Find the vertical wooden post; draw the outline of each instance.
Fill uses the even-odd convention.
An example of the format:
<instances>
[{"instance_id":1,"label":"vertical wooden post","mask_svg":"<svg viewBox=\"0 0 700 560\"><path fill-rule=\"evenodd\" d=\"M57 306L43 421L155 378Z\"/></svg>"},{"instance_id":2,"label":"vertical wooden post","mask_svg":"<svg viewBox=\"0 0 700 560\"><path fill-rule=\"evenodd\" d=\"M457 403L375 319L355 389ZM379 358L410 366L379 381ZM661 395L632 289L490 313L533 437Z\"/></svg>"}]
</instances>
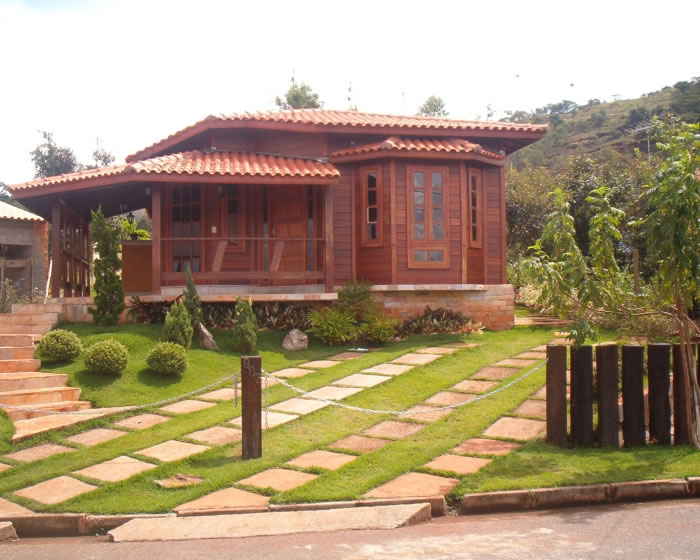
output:
<instances>
[{"instance_id":1,"label":"vertical wooden post","mask_svg":"<svg viewBox=\"0 0 700 560\"><path fill-rule=\"evenodd\" d=\"M643 346L624 345L622 351L622 385L623 407L623 435L625 447L642 446L646 444L643 385L644 351Z\"/></svg>"},{"instance_id":2,"label":"vertical wooden post","mask_svg":"<svg viewBox=\"0 0 700 560\"><path fill-rule=\"evenodd\" d=\"M51 257L53 263L51 277L51 297L56 298L60 298L62 261L60 237L61 237L61 204L60 200L55 200L52 207L51 228Z\"/></svg>"},{"instance_id":3,"label":"vertical wooden post","mask_svg":"<svg viewBox=\"0 0 700 560\"><path fill-rule=\"evenodd\" d=\"M152 238L151 244L152 256L152 294L161 294L161 232L162 224L161 207L161 188L159 184L153 184L151 188L151 200Z\"/></svg>"},{"instance_id":4,"label":"vertical wooden post","mask_svg":"<svg viewBox=\"0 0 700 560\"><path fill-rule=\"evenodd\" d=\"M618 348L616 344L597 345L596 351L597 402L598 406L598 435L601 446L614 446L619 447L619 407L618 402L619 398L618 387Z\"/></svg>"},{"instance_id":5,"label":"vertical wooden post","mask_svg":"<svg viewBox=\"0 0 700 560\"><path fill-rule=\"evenodd\" d=\"M591 446L593 442L593 374L592 369L593 361L592 348L589 344L578 348L572 346L570 354L571 374L571 420L572 440L574 445Z\"/></svg>"},{"instance_id":6,"label":"vertical wooden post","mask_svg":"<svg viewBox=\"0 0 700 560\"><path fill-rule=\"evenodd\" d=\"M673 360L673 409L674 431L674 445L684 445L690 443L689 430L689 419L687 413L687 402L688 396L681 371L681 349L680 344L673 344L672 350Z\"/></svg>"},{"instance_id":7,"label":"vertical wooden post","mask_svg":"<svg viewBox=\"0 0 700 560\"><path fill-rule=\"evenodd\" d=\"M242 400L242 459L258 458L262 456L262 426L261 403L261 356L241 356Z\"/></svg>"},{"instance_id":8,"label":"vertical wooden post","mask_svg":"<svg viewBox=\"0 0 700 560\"><path fill-rule=\"evenodd\" d=\"M335 283L334 272L335 265L334 262L334 237L333 226L334 222L333 215L333 196L332 185L327 185L324 191L324 224L325 246L325 266L324 270L325 278L325 292L333 292Z\"/></svg>"},{"instance_id":9,"label":"vertical wooden post","mask_svg":"<svg viewBox=\"0 0 700 560\"><path fill-rule=\"evenodd\" d=\"M670 368L671 348L670 344L648 344L648 377L649 433L650 439L664 445L669 445L671 441L670 429L671 425L670 380Z\"/></svg>"},{"instance_id":10,"label":"vertical wooden post","mask_svg":"<svg viewBox=\"0 0 700 560\"><path fill-rule=\"evenodd\" d=\"M567 357L565 345L547 345L546 381L546 439L549 443L562 447L567 446L567 405L566 372Z\"/></svg>"}]
</instances>

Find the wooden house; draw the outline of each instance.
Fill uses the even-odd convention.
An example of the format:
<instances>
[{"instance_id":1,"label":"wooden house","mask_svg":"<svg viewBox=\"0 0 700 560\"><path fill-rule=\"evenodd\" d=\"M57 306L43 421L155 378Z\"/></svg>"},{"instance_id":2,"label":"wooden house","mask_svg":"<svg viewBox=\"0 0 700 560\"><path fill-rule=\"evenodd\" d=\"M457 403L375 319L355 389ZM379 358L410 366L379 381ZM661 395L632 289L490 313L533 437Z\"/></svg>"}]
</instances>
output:
<instances>
[{"instance_id":1,"label":"wooden house","mask_svg":"<svg viewBox=\"0 0 700 560\"><path fill-rule=\"evenodd\" d=\"M51 278L51 296L71 298L89 295L88 221L91 211L100 205L107 216L146 207L152 220L152 242L125 244L123 278L127 292L137 292L147 299L169 299L180 293L189 266L204 301L228 301L242 294L258 300L306 301L331 300L340 286L355 279L370 281L376 298L392 314L403 317L422 310L426 305L456 308L494 328L507 328L513 324L513 292L506 279L505 194L503 169L506 155L541 138L547 132L544 125L498 122L480 122L411 116L396 116L315 109L210 116L127 157L124 164L48 178L11 186L15 198L50 221L54 231L52 253L60 256Z\"/></svg>"}]
</instances>

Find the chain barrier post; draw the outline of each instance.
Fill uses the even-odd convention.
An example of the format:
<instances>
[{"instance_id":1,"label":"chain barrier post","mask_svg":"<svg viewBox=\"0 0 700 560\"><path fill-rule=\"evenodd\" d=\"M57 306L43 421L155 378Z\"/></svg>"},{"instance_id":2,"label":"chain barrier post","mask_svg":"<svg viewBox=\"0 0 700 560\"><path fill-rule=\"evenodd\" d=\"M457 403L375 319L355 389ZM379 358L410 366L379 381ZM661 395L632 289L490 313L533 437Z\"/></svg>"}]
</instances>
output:
<instances>
[{"instance_id":1,"label":"chain barrier post","mask_svg":"<svg viewBox=\"0 0 700 560\"><path fill-rule=\"evenodd\" d=\"M261 377L262 365L260 356L241 356L242 404L242 456L243 460L262 457L262 428L261 405Z\"/></svg>"}]
</instances>

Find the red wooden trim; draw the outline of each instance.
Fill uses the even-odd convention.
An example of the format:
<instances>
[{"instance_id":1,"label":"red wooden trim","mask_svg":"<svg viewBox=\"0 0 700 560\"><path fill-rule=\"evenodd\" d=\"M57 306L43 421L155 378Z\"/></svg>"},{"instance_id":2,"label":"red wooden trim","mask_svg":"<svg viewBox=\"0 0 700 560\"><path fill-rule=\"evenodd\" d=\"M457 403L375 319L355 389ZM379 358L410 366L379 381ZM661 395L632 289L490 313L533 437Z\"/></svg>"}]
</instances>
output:
<instances>
[{"instance_id":1,"label":"red wooden trim","mask_svg":"<svg viewBox=\"0 0 700 560\"><path fill-rule=\"evenodd\" d=\"M60 244L61 212L61 199L56 199L53 203L52 209L51 228L52 258L51 291L52 297L56 298L60 297L61 281L61 273L63 257L62 257Z\"/></svg>"},{"instance_id":2,"label":"red wooden trim","mask_svg":"<svg viewBox=\"0 0 700 560\"><path fill-rule=\"evenodd\" d=\"M486 187L482 170L470 167L468 171L467 182L468 216L469 215L468 225L469 231L468 236L469 242L469 246L475 248L482 248L484 245L483 241L486 229L486 221L484 217L487 214L483 204L486 199L483 194ZM474 225L472 221L473 208L472 199L472 178L477 178L477 209L477 238L475 241L472 236L472 226ZM486 258L486 252L483 257Z\"/></svg>"},{"instance_id":3,"label":"red wooden trim","mask_svg":"<svg viewBox=\"0 0 700 560\"><path fill-rule=\"evenodd\" d=\"M200 272L192 274L194 280L214 280L219 281L230 280L234 281L239 280L262 280L266 279L279 280L297 280L301 281L310 280L323 280L324 276L324 272L320 271L306 272L282 271L275 272L267 271L229 271L215 272L211 271L209 272ZM186 277L185 273L175 272L166 272L162 275L165 282L174 281L184 281Z\"/></svg>"},{"instance_id":4,"label":"red wooden trim","mask_svg":"<svg viewBox=\"0 0 700 560\"><path fill-rule=\"evenodd\" d=\"M383 211L383 168L380 166L364 167L360 169L361 202L360 223L360 231L361 247L383 247L383 230L384 226ZM377 178L377 184L376 191L377 201L376 205L377 211L377 240L369 240L367 235L368 215L368 175L373 172Z\"/></svg>"},{"instance_id":5,"label":"red wooden trim","mask_svg":"<svg viewBox=\"0 0 700 560\"><path fill-rule=\"evenodd\" d=\"M161 185L151 185L152 225L152 294L161 294L161 238L162 216Z\"/></svg>"},{"instance_id":6,"label":"red wooden trim","mask_svg":"<svg viewBox=\"0 0 700 560\"><path fill-rule=\"evenodd\" d=\"M475 161L500 167L505 166L505 159L496 159L474 153L463 153L428 151L420 151L411 152L400 150L380 150L382 151L338 156L330 156L329 163L336 163L359 162L386 158L413 159L427 159Z\"/></svg>"},{"instance_id":7,"label":"red wooden trim","mask_svg":"<svg viewBox=\"0 0 700 560\"><path fill-rule=\"evenodd\" d=\"M461 282L466 285L468 274L468 258L469 222L468 218L467 183L467 174L466 163L462 161L459 168L460 178L460 192L461 242Z\"/></svg>"},{"instance_id":8,"label":"red wooden trim","mask_svg":"<svg viewBox=\"0 0 700 560\"><path fill-rule=\"evenodd\" d=\"M390 191L390 229L391 243L391 278L392 284L398 284L397 245L397 239L396 222L397 218L396 197L396 162L392 159L389 163L390 179L390 183L389 187Z\"/></svg>"},{"instance_id":9,"label":"red wooden trim","mask_svg":"<svg viewBox=\"0 0 700 560\"><path fill-rule=\"evenodd\" d=\"M334 222L333 209L333 189L330 187L324 191L324 226L325 248L325 288L327 292L333 292L335 281L334 274L334 237L333 226Z\"/></svg>"},{"instance_id":10,"label":"red wooden trim","mask_svg":"<svg viewBox=\"0 0 700 560\"><path fill-rule=\"evenodd\" d=\"M357 210L356 206L358 203L356 177L356 170L354 165L351 169L351 174L350 178L351 184L351 277L353 281L357 280L357 230L358 226L357 219Z\"/></svg>"},{"instance_id":11,"label":"red wooden trim","mask_svg":"<svg viewBox=\"0 0 700 560\"><path fill-rule=\"evenodd\" d=\"M505 182L504 169L499 169L500 191L501 196L500 205L500 215L501 221L500 225L501 239L501 283L505 284L507 281L506 246L506 199Z\"/></svg>"}]
</instances>

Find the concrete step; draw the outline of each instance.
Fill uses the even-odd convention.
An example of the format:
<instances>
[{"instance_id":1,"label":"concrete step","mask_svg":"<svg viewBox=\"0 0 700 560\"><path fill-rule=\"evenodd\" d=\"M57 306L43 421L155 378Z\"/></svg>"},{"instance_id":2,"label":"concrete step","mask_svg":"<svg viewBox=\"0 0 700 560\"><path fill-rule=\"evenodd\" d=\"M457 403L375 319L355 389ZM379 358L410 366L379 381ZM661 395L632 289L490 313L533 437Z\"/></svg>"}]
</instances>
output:
<instances>
[{"instance_id":1,"label":"concrete step","mask_svg":"<svg viewBox=\"0 0 700 560\"><path fill-rule=\"evenodd\" d=\"M36 372L15 372L13 373L4 373L0 374L0 392L17 391L45 388L65 387L68 379L68 374L60 374Z\"/></svg>"},{"instance_id":2,"label":"concrete step","mask_svg":"<svg viewBox=\"0 0 700 560\"><path fill-rule=\"evenodd\" d=\"M0 321L0 334L19 335L25 335L29 334L34 335L43 335L50 331L55 326L50 323L11 323L3 321Z\"/></svg>"},{"instance_id":3,"label":"concrete step","mask_svg":"<svg viewBox=\"0 0 700 560\"><path fill-rule=\"evenodd\" d=\"M33 344L25 346L0 346L0 360L14 360L33 359L35 349Z\"/></svg>"},{"instance_id":4,"label":"concrete step","mask_svg":"<svg viewBox=\"0 0 700 560\"><path fill-rule=\"evenodd\" d=\"M12 304L12 313L55 313L59 314L63 312L63 305L58 303L48 303L44 304L36 303L32 304L24 303Z\"/></svg>"},{"instance_id":5,"label":"concrete step","mask_svg":"<svg viewBox=\"0 0 700 560\"><path fill-rule=\"evenodd\" d=\"M32 336L29 334L0 334L0 346L7 346L14 347L27 346L32 345L34 341Z\"/></svg>"},{"instance_id":6,"label":"concrete step","mask_svg":"<svg viewBox=\"0 0 700 560\"><path fill-rule=\"evenodd\" d=\"M68 400L49 403L29 405L24 405L22 411L7 409L5 411L10 419L14 422L26 420L36 419L44 417L53 417L58 415L51 414L52 411L71 412L90 409L92 404L88 401ZM91 416L85 416L86 420L92 418ZM26 410L31 408L31 411Z\"/></svg>"},{"instance_id":7,"label":"concrete step","mask_svg":"<svg viewBox=\"0 0 700 560\"><path fill-rule=\"evenodd\" d=\"M49 387L47 388L33 389L10 391L0 392L0 403L18 406L44 404L65 401L74 401L79 399L81 392L81 388L67 387Z\"/></svg>"},{"instance_id":8,"label":"concrete step","mask_svg":"<svg viewBox=\"0 0 700 560\"><path fill-rule=\"evenodd\" d=\"M13 313L15 312L4 315L1 321L5 323L22 324L38 324L45 323L57 325L59 318L59 313Z\"/></svg>"},{"instance_id":9,"label":"concrete step","mask_svg":"<svg viewBox=\"0 0 700 560\"><path fill-rule=\"evenodd\" d=\"M10 360L0 360L0 373L25 372L38 371L41 365L41 361L37 359L14 359Z\"/></svg>"}]
</instances>

